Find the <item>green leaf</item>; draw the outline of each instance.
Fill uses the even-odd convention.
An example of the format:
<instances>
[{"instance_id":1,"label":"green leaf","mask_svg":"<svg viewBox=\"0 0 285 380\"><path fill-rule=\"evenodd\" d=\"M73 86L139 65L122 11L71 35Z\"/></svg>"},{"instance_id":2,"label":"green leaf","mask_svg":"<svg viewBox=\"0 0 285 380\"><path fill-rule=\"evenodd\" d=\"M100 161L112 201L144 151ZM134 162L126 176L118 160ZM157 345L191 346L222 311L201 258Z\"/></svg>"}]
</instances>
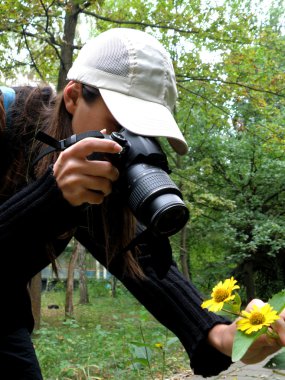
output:
<instances>
[{"instance_id":1,"label":"green leaf","mask_svg":"<svg viewBox=\"0 0 285 380\"><path fill-rule=\"evenodd\" d=\"M147 347L145 345L135 344L131 344L128 346L130 346L134 359L134 360L139 361L142 363L145 361L150 361L152 355L152 351Z\"/></svg>"},{"instance_id":2,"label":"green leaf","mask_svg":"<svg viewBox=\"0 0 285 380\"><path fill-rule=\"evenodd\" d=\"M285 307L285 289L277 293L271 297L268 301L268 302L278 313L279 314Z\"/></svg>"},{"instance_id":3,"label":"green leaf","mask_svg":"<svg viewBox=\"0 0 285 380\"><path fill-rule=\"evenodd\" d=\"M266 363L264 367L267 368L281 369L285 369L285 350L283 347L283 349L279 351L279 353L272 358ZM274 295L271 299L268 300L268 302L278 313L279 314L285 307L285 290L283 290L278 293Z\"/></svg>"},{"instance_id":4,"label":"green leaf","mask_svg":"<svg viewBox=\"0 0 285 380\"><path fill-rule=\"evenodd\" d=\"M259 336L266 332L267 328L268 327L264 327L259 331L254 333L248 334L239 330L237 330L235 336L233 345L232 356L232 361L235 362L241 359L244 355L248 349Z\"/></svg>"},{"instance_id":5,"label":"green leaf","mask_svg":"<svg viewBox=\"0 0 285 380\"><path fill-rule=\"evenodd\" d=\"M177 336L173 337L167 340L166 345L168 347L172 345L177 343L179 341L177 337L175 337Z\"/></svg>"},{"instance_id":6,"label":"green leaf","mask_svg":"<svg viewBox=\"0 0 285 380\"><path fill-rule=\"evenodd\" d=\"M267 327L263 327L262 329L255 333L250 334L246 334L246 333L239 330L238 329L235 335L232 354L232 359L234 362L240 360L244 355L248 349L253 343L257 338L267 331ZM285 290L283 290L271 297L268 302L279 314L285 307ZM277 361L281 362L281 358ZM282 357L285 359L285 356ZM284 364L285 366L285 361Z\"/></svg>"},{"instance_id":7,"label":"green leaf","mask_svg":"<svg viewBox=\"0 0 285 380\"><path fill-rule=\"evenodd\" d=\"M223 307L222 311L228 313L232 313L236 315L238 315L240 312L241 303L241 299L238 293L236 293L234 299L228 303L225 303Z\"/></svg>"},{"instance_id":8,"label":"green leaf","mask_svg":"<svg viewBox=\"0 0 285 380\"><path fill-rule=\"evenodd\" d=\"M280 352L268 361L264 366L264 368L284 369L285 369L285 349L283 348Z\"/></svg>"}]
</instances>

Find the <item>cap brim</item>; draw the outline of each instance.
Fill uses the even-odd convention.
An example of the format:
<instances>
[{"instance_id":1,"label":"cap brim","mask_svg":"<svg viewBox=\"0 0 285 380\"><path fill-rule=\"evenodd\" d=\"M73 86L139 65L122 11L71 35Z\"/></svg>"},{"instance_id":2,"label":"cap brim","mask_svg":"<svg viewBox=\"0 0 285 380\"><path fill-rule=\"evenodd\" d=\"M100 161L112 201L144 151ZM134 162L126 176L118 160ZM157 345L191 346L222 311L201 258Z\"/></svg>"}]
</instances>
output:
<instances>
[{"instance_id":1,"label":"cap brim","mask_svg":"<svg viewBox=\"0 0 285 380\"><path fill-rule=\"evenodd\" d=\"M178 154L183 155L188 152L188 146L176 122L171 113L167 108L160 104L146 101L138 98L126 95L121 93L99 88L101 94L108 108L119 124L133 133L144 136L161 137L166 137L172 147Z\"/></svg>"}]
</instances>

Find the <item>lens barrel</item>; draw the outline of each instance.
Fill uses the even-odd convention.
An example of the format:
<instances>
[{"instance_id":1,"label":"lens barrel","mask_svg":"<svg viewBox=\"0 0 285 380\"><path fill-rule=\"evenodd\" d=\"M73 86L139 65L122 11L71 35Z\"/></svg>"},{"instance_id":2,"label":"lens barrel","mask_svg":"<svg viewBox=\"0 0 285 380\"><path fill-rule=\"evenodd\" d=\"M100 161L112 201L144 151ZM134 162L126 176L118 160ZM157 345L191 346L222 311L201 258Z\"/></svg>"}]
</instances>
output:
<instances>
[{"instance_id":1,"label":"lens barrel","mask_svg":"<svg viewBox=\"0 0 285 380\"><path fill-rule=\"evenodd\" d=\"M183 201L181 192L165 171L157 167L142 163L130 166L127 170L128 194L128 203L131 210L140 221L151 228L154 234L170 236L182 229L189 219L189 212Z\"/></svg>"}]
</instances>

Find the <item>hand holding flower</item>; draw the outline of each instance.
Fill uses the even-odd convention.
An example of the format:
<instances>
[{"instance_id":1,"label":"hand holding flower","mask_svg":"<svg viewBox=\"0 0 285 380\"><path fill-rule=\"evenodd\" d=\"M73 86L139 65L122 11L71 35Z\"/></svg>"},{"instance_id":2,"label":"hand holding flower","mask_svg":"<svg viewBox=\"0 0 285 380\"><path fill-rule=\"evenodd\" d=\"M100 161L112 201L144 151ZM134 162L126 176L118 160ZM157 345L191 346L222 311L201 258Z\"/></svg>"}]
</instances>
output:
<instances>
[{"instance_id":1,"label":"hand holding flower","mask_svg":"<svg viewBox=\"0 0 285 380\"><path fill-rule=\"evenodd\" d=\"M208 309L213 312L225 311L238 317L231 325L217 325L209 332L208 339L210 344L225 354L232 357L233 361L240 360L247 364L252 364L261 361L270 355L276 352L283 346L285 346L285 292L283 291L274 296L266 303L260 300L256 299L250 302L244 311L240 311L241 303L239 295L235 292L239 287L235 279L232 277L222 282L220 281L213 289L211 295L212 298L203 302L201 306Z\"/></svg>"},{"instance_id":2,"label":"hand holding flower","mask_svg":"<svg viewBox=\"0 0 285 380\"><path fill-rule=\"evenodd\" d=\"M285 308L279 315L278 319L273 323L267 331L268 333L263 334L258 337L247 350L245 355L240 360L246 364L253 364L259 362L263 360L268 356L273 354L280 350L281 347L285 346ZM249 303L246 309L247 312L253 312L254 308L258 307L263 310L266 310L263 308L269 306L257 298Z\"/></svg>"}]
</instances>

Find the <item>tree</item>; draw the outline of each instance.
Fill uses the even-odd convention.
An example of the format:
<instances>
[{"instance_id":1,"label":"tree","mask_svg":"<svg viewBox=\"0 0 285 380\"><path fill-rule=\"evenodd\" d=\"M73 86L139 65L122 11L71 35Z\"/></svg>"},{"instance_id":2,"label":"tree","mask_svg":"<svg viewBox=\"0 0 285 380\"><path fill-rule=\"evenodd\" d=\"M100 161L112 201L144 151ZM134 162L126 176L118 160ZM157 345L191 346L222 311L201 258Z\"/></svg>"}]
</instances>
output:
<instances>
[{"instance_id":1,"label":"tree","mask_svg":"<svg viewBox=\"0 0 285 380\"><path fill-rule=\"evenodd\" d=\"M29 289L31 297L32 307L32 311L35 323L34 324L34 329L37 330L40 328L41 318L41 287L42 289L41 273L38 273L37 275L33 277L29 285Z\"/></svg>"},{"instance_id":2,"label":"tree","mask_svg":"<svg viewBox=\"0 0 285 380\"><path fill-rule=\"evenodd\" d=\"M0 28L1 44L2 48L0 52L1 60L1 70L2 74L5 79L10 78L14 79L23 74L31 78L38 77L41 81L55 84L58 90L62 89L66 82L66 75L72 63L74 49L81 47L81 42L80 37L76 31L80 15L83 14L86 8L97 9L101 1L89 1L91 2L73 0L63 1L32 1L16 0L12 5L10 1L2 2L0 6L0 11L3 17L3 22ZM75 45L76 41L80 45Z\"/></svg>"},{"instance_id":3,"label":"tree","mask_svg":"<svg viewBox=\"0 0 285 380\"><path fill-rule=\"evenodd\" d=\"M86 274L86 255L87 253L85 248L80 244L79 247L78 265L79 271L79 291L80 295L79 302L81 304L87 304L89 303L89 299L87 283Z\"/></svg>"},{"instance_id":4,"label":"tree","mask_svg":"<svg viewBox=\"0 0 285 380\"><path fill-rule=\"evenodd\" d=\"M204 202L204 214L212 216L211 228L222 232L225 238L229 242L227 258L231 264L237 264L233 272L240 278L246 289L248 300L256 296L267 297L284 286L284 246L285 242L283 205L284 199L284 102L284 90L278 79L284 75L284 63L278 51L272 58L271 48L265 48L262 38L267 28L262 28L256 35L257 43L230 52L227 56L226 61L232 60L239 65L228 65L224 68L229 82L233 83L236 78L244 85L231 90L229 101L230 107L229 122L224 120L224 126L220 126L220 132L203 117L204 127L199 125L199 133L202 137L196 135L194 152L196 168L196 183L200 184L195 195L195 203ZM284 45L284 35L275 36L274 46ZM245 84L245 80L250 78L254 84L249 83Z\"/></svg>"},{"instance_id":5,"label":"tree","mask_svg":"<svg viewBox=\"0 0 285 380\"><path fill-rule=\"evenodd\" d=\"M74 317L73 316L74 309L73 302L74 280L74 274L76 265L80 251L81 247L79 242L74 241L74 246L73 251L71 255L69 263L68 270L66 289L65 313L65 317L70 318Z\"/></svg>"}]
</instances>

